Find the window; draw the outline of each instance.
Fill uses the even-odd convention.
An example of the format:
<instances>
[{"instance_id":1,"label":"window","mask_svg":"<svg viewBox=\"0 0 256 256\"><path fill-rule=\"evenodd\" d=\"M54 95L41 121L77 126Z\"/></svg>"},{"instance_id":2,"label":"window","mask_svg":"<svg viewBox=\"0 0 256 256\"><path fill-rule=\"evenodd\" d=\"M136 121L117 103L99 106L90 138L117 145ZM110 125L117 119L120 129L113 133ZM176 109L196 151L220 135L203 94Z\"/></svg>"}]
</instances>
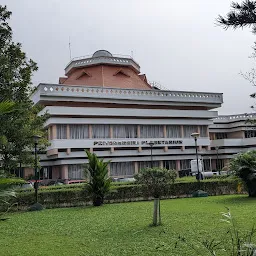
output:
<instances>
[{"instance_id":1,"label":"window","mask_svg":"<svg viewBox=\"0 0 256 256\"><path fill-rule=\"evenodd\" d=\"M191 169L191 163L190 165L191 160L187 159L183 160L181 160L180 163L181 166L181 170L186 170Z\"/></svg>"},{"instance_id":2,"label":"window","mask_svg":"<svg viewBox=\"0 0 256 256\"><path fill-rule=\"evenodd\" d=\"M167 169L168 170L176 170L176 161L174 160L171 160L167 161L163 161L163 167Z\"/></svg>"},{"instance_id":3,"label":"window","mask_svg":"<svg viewBox=\"0 0 256 256\"><path fill-rule=\"evenodd\" d=\"M227 133L215 133L215 138L218 139L227 139Z\"/></svg>"},{"instance_id":4,"label":"window","mask_svg":"<svg viewBox=\"0 0 256 256\"><path fill-rule=\"evenodd\" d=\"M83 179L85 178L84 174L84 170L83 165L79 164L74 164L76 165L68 165L68 178L72 180Z\"/></svg>"},{"instance_id":5,"label":"window","mask_svg":"<svg viewBox=\"0 0 256 256\"><path fill-rule=\"evenodd\" d=\"M198 132L198 126L190 125L185 125L183 126L184 128L184 138L191 138L191 134L197 132Z\"/></svg>"},{"instance_id":6,"label":"window","mask_svg":"<svg viewBox=\"0 0 256 256\"><path fill-rule=\"evenodd\" d=\"M246 130L245 133L245 138L249 138L256 137L256 130Z\"/></svg>"},{"instance_id":7,"label":"window","mask_svg":"<svg viewBox=\"0 0 256 256\"><path fill-rule=\"evenodd\" d=\"M166 128L166 134L167 138L181 138L181 127L177 125L167 125Z\"/></svg>"},{"instance_id":8,"label":"window","mask_svg":"<svg viewBox=\"0 0 256 256\"><path fill-rule=\"evenodd\" d=\"M151 168L151 161L142 161L138 162L139 171L146 168ZM160 162L158 161L152 161L153 168L154 167L158 167L160 166Z\"/></svg>"},{"instance_id":9,"label":"window","mask_svg":"<svg viewBox=\"0 0 256 256\"><path fill-rule=\"evenodd\" d=\"M111 176L115 176L130 177L134 175L135 169L134 162L118 162L116 163L110 163L110 172Z\"/></svg>"},{"instance_id":10,"label":"window","mask_svg":"<svg viewBox=\"0 0 256 256\"><path fill-rule=\"evenodd\" d=\"M217 170L221 170L224 166L224 159L219 159L217 160L216 158L216 166Z\"/></svg>"},{"instance_id":11,"label":"window","mask_svg":"<svg viewBox=\"0 0 256 256\"><path fill-rule=\"evenodd\" d=\"M113 138L137 138L137 125L113 125Z\"/></svg>"},{"instance_id":12,"label":"window","mask_svg":"<svg viewBox=\"0 0 256 256\"><path fill-rule=\"evenodd\" d=\"M207 128L207 126L200 126L200 137L208 137Z\"/></svg>"},{"instance_id":13,"label":"window","mask_svg":"<svg viewBox=\"0 0 256 256\"><path fill-rule=\"evenodd\" d=\"M163 126L157 125L141 125L140 128L140 137L143 138L161 138L165 137L163 135Z\"/></svg>"},{"instance_id":14,"label":"window","mask_svg":"<svg viewBox=\"0 0 256 256\"><path fill-rule=\"evenodd\" d=\"M68 126L70 127L70 139L84 139L89 138L89 125L84 124L80 125L75 124L73 125Z\"/></svg>"},{"instance_id":15,"label":"window","mask_svg":"<svg viewBox=\"0 0 256 256\"><path fill-rule=\"evenodd\" d=\"M55 127L57 127L57 139L67 139L67 125L63 124L59 124Z\"/></svg>"},{"instance_id":16,"label":"window","mask_svg":"<svg viewBox=\"0 0 256 256\"><path fill-rule=\"evenodd\" d=\"M202 170L207 171L212 171L211 160L212 159L203 159L203 165L204 169Z\"/></svg>"},{"instance_id":17,"label":"window","mask_svg":"<svg viewBox=\"0 0 256 256\"><path fill-rule=\"evenodd\" d=\"M110 126L108 125L102 124L104 125L98 124L96 125L92 125L92 138L109 138L110 136Z\"/></svg>"}]
</instances>

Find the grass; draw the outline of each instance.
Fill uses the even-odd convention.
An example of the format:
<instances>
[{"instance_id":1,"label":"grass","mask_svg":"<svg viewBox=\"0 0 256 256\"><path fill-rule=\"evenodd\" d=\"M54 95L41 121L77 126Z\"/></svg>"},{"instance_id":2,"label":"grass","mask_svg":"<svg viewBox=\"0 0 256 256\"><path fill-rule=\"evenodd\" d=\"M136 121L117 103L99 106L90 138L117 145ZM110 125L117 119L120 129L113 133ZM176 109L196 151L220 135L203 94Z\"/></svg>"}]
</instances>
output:
<instances>
[{"instance_id":1,"label":"grass","mask_svg":"<svg viewBox=\"0 0 256 256\"><path fill-rule=\"evenodd\" d=\"M229 224L220 221L221 217L220 212L226 211L225 207L229 207L241 230L249 230L256 221L255 209L256 201L243 195L234 195L232 196L220 196L204 198L191 198L167 200L161 200L161 208L163 225L158 227L149 227L151 221L153 202L143 202L116 204L110 204L99 207L71 208L45 210L40 212L12 213L9 220L0 223L0 255L9 256L38 255L42 256L59 255L72 255L76 256L91 255L103 256L116 255L182 255L199 255L194 253L184 244L179 244L175 249L175 245L179 234L184 236L190 241L197 245L205 238L215 238L220 241L227 241L227 231Z\"/></svg>"}]
</instances>

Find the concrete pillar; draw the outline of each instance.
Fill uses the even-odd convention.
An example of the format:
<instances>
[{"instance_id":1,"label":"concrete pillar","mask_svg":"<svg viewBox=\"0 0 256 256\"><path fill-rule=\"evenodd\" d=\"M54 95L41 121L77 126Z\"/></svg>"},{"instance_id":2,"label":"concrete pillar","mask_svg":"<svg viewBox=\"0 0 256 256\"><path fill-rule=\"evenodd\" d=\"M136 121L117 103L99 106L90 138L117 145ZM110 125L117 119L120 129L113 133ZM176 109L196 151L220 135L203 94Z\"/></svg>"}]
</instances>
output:
<instances>
[{"instance_id":1,"label":"concrete pillar","mask_svg":"<svg viewBox=\"0 0 256 256\"><path fill-rule=\"evenodd\" d=\"M47 131L48 133L48 140L51 140L52 138L52 134L51 129L52 131L52 126L49 126Z\"/></svg>"},{"instance_id":2,"label":"concrete pillar","mask_svg":"<svg viewBox=\"0 0 256 256\"><path fill-rule=\"evenodd\" d=\"M92 126L90 123L88 126L88 135L89 139L92 139ZM93 148L91 148L89 149L90 153L93 153Z\"/></svg>"},{"instance_id":3,"label":"concrete pillar","mask_svg":"<svg viewBox=\"0 0 256 256\"><path fill-rule=\"evenodd\" d=\"M162 168L163 168L163 160L160 160L160 162L159 167Z\"/></svg>"},{"instance_id":4,"label":"concrete pillar","mask_svg":"<svg viewBox=\"0 0 256 256\"><path fill-rule=\"evenodd\" d=\"M197 130L199 131L197 131L200 135L200 126L197 126ZM198 149L198 151L202 151L202 146L199 146ZM199 135L199 137L200 137L200 136Z\"/></svg>"},{"instance_id":5,"label":"concrete pillar","mask_svg":"<svg viewBox=\"0 0 256 256\"><path fill-rule=\"evenodd\" d=\"M167 132L166 125L163 125L163 132L164 138L167 138ZM167 152L168 150L168 146L164 146L163 150L165 151L163 152Z\"/></svg>"},{"instance_id":6,"label":"concrete pillar","mask_svg":"<svg viewBox=\"0 0 256 256\"><path fill-rule=\"evenodd\" d=\"M140 130L140 125L137 125L137 138L140 138L141 135ZM142 149L140 145L138 148L138 152L142 152Z\"/></svg>"},{"instance_id":7,"label":"concrete pillar","mask_svg":"<svg viewBox=\"0 0 256 256\"><path fill-rule=\"evenodd\" d=\"M179 171L181 170L180 161L181 160L176 160L176 173L178 178L179 176Z\"/></svg>"},{"instance_id":8,"label":"concrete pillar","mask_svg":"<svg viewBox=\"0 0 256 256\"><path fill-rule=\"evenodd\" d=\"M207 126L207 136L211 141L210 137L209 126ZM211 145L207 146L207 150L211 150L211 146L209 146Z\"/></svg>"},{"instance_id":9,"label":"concrete pillar","mask_svg":"<svg viewBox=\"0 0 256 256\"><path fill-rule=\"evenodd\" d=\"M109 134L110 138L113 138L113 127L111 124L110 127ZM112 154L115 150L115 148L114 147L110 147L110 151Z\"/></svg>"},{"instance_id":10,"label":"concrete pillar","mask_svg":"<svg viewBox=\"0 0 256 256\"><path fill-rule=\"evenodd\" d=\"M68 123L67 126L67 139L70 139L70 127Z\"/></svg>"},{"instance_id":11,"label":"concrete pillar","mask_svg":"<svg viewBox=\"0 0 256 256\"><path fill-rule=\"evenodd\" d=\"M110 162L107 167L108 169L108 175L110 178L111 174L110 167Z\"/></svg>"},{"instance_id":12,"label":"concrete pillar","mask_svg":"<svg viewBox=\"0 0 256 256\"><path fill-rule=\"evenodd\" d=\"M181 132L181 138L184 138L184 126L182 125L180 126ZM182 146L181 149L183 152L185 150L185 146Z\"/></svg>"},{"instance_id":13,"label":"concrete pillar","mask_svg":"<svg viewBox=\"0 0 256 256\"><path fill-rule=\"evenodd\" d=\"M57 139L57 126L56 125L52 125L52 139Z\"/></svg>"},{"instance_id":14,"label":"concrete pillar","mask_svg":"<svg viewBox=\"0 0 256 256\"><path fill-rule=\"evenodd\" d=\"M65 179L64 180L68 179L68 165L62 165L61 168L61 179Z\"/></svg>"},{"instance_id":15,"label":"concrete pillar","mask_svg":"<svg viewBox=\"0 0 256 256\"><path fill-rule=\"evenodd\" d=\"M138 162L134 162L135 172L133 173L137 174L139 170L138 169Z\"/></svg>"},{"instance_id":16,"label":"concrete pillar","mask_svg":"<svg viewBox=\"0 0 256 256\"><path fill-rule=\"evenodd\" d=\"M68 156L71 152L71 149L69 148L66 149L66 153Z\"/></svg>"}]
</instances>

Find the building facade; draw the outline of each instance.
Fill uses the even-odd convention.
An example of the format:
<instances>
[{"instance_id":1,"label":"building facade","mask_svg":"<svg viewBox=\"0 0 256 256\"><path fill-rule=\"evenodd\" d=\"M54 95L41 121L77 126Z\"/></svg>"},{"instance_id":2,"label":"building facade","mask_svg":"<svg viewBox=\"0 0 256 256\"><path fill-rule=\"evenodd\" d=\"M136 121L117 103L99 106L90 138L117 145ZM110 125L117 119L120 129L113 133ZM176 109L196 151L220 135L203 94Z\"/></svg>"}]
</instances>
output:
<instances>
[{"instance_id":1,"label":"building facade","mask_svg":"<svg viewBox=\"0 0 256 256\"><path fill-rule=\"evenodd\" d=\"M156 166L185 171L190 169L190 161L195 158L195 143L190 134L194 132L201 133L198 142L199 157L204 160L205 169L212 170L225 164L232 155L240 151L239 146L236 150L231 144L236 142L241 144L249 134L247 128L238 120L236 125L227 117L218 117L218 112L214 109L221 106L224 97L219 93L161 90L149 84L145 75L140 73L140 65L128 56L119 56L113 55L107 51L101 50L96 52L91 56L86 56L74 59L65 67L65 77L59 77L59 84L39 84L32 98L35 104L40 104L44 106L42 113L48 112L49 118L44 126L48 131L48 138L51 144L48 148L46 153L40 155L44 178L57 179L83 179L83 164L88 162L85 153L85 149L95 153L106 160L111 160L109 167L109 174L113 177L131 177L141 169L151 165L151 147L148 142L153 142L152 151L153 166ZM234 137L228 142L230 136Z\"/></svg>"}]
</instances>

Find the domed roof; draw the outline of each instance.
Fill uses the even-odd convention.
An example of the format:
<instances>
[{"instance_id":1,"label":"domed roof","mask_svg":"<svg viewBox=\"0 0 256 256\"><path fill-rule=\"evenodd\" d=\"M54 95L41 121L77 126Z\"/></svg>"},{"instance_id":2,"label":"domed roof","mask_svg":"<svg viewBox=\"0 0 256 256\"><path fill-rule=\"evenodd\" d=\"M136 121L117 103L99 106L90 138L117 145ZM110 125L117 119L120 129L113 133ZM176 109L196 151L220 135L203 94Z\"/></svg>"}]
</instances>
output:
<instances>
[{"instance_id":1,"label":"domed roof","mask_svg":"<svg viewBox=\"0 0 256 256\"><path fill-rule=\"evenodd\" d=\"M109 51L103 50L99 50L95 52L92 57L112 57L112 55Z\"/></svg>"}]
</instances>

